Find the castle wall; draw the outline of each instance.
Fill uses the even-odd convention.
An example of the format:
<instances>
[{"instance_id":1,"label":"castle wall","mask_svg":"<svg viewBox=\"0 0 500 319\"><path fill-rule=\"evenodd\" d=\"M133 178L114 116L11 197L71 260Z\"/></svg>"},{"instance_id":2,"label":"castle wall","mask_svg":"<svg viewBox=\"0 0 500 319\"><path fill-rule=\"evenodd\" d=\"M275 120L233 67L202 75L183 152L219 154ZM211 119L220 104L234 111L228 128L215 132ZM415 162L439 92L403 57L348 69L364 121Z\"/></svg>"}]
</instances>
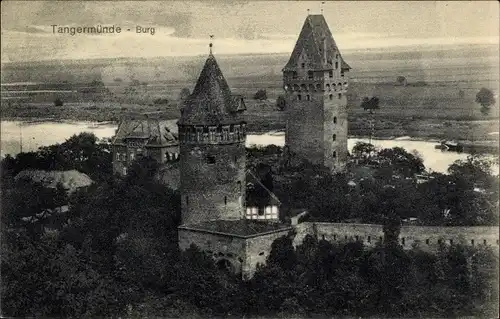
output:
<instances>
[{"instance_id":1,"label":"castle wall","mask_svg":"<svg viewBox=\"0 0 500 319\"><path fill-rule=\"evenodd\" d=\"M246 160L244 142L220 145L200 144L181 144L180 151L180 172L182 199L182 223L186 224L218 219L243 219L245 213L244 200L246 196L245 170Z\"/></svg>"},{"instance_id":2,"label":"castle wall","mask_svg":"<svg viewBox=\"0 0 500 319\"><path fill-rule=\"evenodd\" d=\"M499 228L492 226L449 227L431 226L402 226L400 231L399 242L404 249L410 249L415 246L428 251L434 251L439 247L440 243L447 244L462 243L468 245L485 245L499 248ZM319 239L324 239L331 242L361 241L368 246L373 246L377 243L383 241L384 234L382 225L370 224L326 223L314 222L304 222L295 227L297 234L294 243L296 245L301 244L304 237L308 234L312 235Z\"/></svg>"},{"instance_id":3,"label":"castle wall","mask_svg":"<svg viewBox=\"0 0 500 319\"><path fill-rule=\"evenodd\" d=\"M291 228L287 229L284 229L280 231L254 237L247 239L246 252L245 254L246 256L245 262L243 266L243 278L247 279L252 277L257 269L257 265L260 264L265 265L268 257L271 251L271 247L273 242L278 238L288 235L291 230Z\"/></svg>"}]
</instances>

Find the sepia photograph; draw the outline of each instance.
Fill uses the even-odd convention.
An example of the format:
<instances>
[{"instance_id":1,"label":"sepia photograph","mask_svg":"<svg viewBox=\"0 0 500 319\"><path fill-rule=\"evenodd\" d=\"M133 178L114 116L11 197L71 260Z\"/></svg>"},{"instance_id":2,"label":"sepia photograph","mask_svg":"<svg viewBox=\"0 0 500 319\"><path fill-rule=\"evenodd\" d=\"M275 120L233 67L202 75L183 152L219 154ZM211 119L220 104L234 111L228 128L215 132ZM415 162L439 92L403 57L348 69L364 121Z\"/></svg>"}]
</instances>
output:
<instances>
[{"instance_id":1,"label":"sepia photograph","mask_svg":"<svg viewBox=\"0 0 500 319\"><path fill-rule=\"evenodd\" d=\"M0 212L0 318L256 318L499 318L499 177L500 1L256 1L223 0L187 1L47 1L9 0L1 2Z\"/></svg>"}]
</instances>

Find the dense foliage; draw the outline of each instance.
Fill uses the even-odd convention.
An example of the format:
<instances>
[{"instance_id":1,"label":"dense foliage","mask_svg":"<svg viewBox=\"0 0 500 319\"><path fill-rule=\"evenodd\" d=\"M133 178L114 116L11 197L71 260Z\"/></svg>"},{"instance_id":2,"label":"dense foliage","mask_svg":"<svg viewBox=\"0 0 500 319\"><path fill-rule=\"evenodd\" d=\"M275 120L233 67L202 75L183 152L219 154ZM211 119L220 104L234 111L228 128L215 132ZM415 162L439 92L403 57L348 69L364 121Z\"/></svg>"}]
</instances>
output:
<instances>
[{"instance_id":1,"label":"dense foliage","mask_svg":"<svg viewBox=\"0 0 500 319\"><path fill-rule=\"evenodd\" d=\"M385 244L370 249L359 243L332 243L307 236L301 246L293 247L291 234L274 241L267 265L260 267L252 279L244 282L236 276L218 270L211 259L194 247L182 253L178 250L177 227L180 221L180 199L178 193L159 183L155 177L158 166L151 158L143 158L132 164L125 179L102 172L90 188L69 194L60 188L46 189L39 185L14 182L12 176L27 164L35 168L47 168L48 159L54 160L57 166L91 170L110 164L94 162L96 156L109 159L102 146L80 135L60 145L43 148L27 157L25 153L2 161L3 175L12 181L2 185L1 292L2 315L14 317L180 317L184 318L277 316L287 318L294 316L367 316L418 317L495 316L498 312L494 302L498 297L498 287L494 285L498 268L497 257L485 247L467 247L458 243L432 254L413 249L404 252L394 239L398 232L400 219L422 202L429 202L439 208L453 206L450 223L483 223L488 214L482 215L469 208L480 208L492 194L470 191L471 187L498 188L498 179L491 176L486 162L473 157L450 166L450 175L436 175L434 179L417 186L402 176L421 169L418 160L398 150L382 153L384 159L395 163L393 172L359 183L354 191L347 183L348 175L330 176L322 173L321 168L291 159L268 164L270 168L287 166L268 183L278 186L292 181L289 201L301 201L317 217L334 220L351 217L353 211L362 211L366 220L384 220ZM267 156L278 160L284 152L278 147L248 149L250 164L266 172L264 180L271 178L258 159ZM445 222L430 209L425 214L426 221ZM371 148L365 145L357 152L370 160ZM66 203L70 209L57 210ZM402 159L407 160L411 168L405 167ZM473 202L468 205L461 197Z\"/></svg>"}]
</instances>

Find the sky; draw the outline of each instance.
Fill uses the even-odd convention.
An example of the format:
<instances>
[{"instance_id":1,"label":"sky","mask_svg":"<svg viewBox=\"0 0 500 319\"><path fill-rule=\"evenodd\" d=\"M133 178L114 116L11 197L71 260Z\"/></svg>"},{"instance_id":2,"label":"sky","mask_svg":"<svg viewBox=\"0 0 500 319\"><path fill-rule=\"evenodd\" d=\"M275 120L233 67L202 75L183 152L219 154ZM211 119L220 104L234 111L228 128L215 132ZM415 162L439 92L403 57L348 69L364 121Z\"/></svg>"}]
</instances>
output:
<instances>
[{"instance_id":1,"label":"sky","mask_svg":"<svg viewBox=\"0 0 500 319\"><path fill-rule=\"evenodd\" d=\"M429 46L437 47L455 44L499 44L499 1L348 1L326 1L323 6L320 1L213 1L170 1L166 2L146 1L142 2L114 1L1 1L2 62L94 58L177 56L206 54L208 50L209 34L214 34L214 52L222 54L260 53L287 53L291 51L309 10L310 14L319 14L322 10L340 50L363 50L367 49L398 50L402 47ZM95 26L99 24L120 26L124 30L130 27L131 31L118 34L96 35L74 35L53 33L52 25L75 27ZM155 35L135 32L137 26L155 28Z\"/></svg>"}]
</instances>

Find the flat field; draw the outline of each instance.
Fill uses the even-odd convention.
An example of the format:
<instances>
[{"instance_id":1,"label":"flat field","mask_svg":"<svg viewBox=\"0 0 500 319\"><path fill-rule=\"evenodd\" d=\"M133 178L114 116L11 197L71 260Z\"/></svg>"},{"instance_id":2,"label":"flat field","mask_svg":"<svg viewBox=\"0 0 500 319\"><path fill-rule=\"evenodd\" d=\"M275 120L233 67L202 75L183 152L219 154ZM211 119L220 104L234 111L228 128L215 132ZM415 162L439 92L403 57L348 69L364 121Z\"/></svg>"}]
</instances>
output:
<instances>
[{"instance_id":1,"label":"flat field","mask_svg":"<svg viewBox=\"0 0 500 319\"><path fill-rule=\"evenodd\" d=\"M498 142L498 124L499 57L497 46L462 46L445 49L431 49L395 52L371 51L344 52L343 56L353 69L349 74L350 84L348 94L349 128L351 135L366 136L370 134L369 120L374 121L374 135L378 137L409 136L419 138L452 139L466 141ZM105 121L117 121L127 113L161 111L166 118L177 118L179 114L178 97L182 88L193 88L204 61L205 57L181 57L175 58L94 60L76 61L48 61L6 64L2 65L2 120L42 118ZM288 59L287 55L236 55L232 56L216 56L221 68L234 94L240 94L245 97L248 109L246 117L251 131L260 131L283 129L285 125L284 113L275 109L275 100L282 92L281 69ZM489 88L494 92L497 102L488 116L482 115L479 106L475 101L475 96L481 87ZM380 108L372 115L360 108L361 98L376 96L380 99ZM254 101L253 96L258 89L265 89L269 98L265 101ZM396 83L397 76L406 76L408 86L401 86ZM55 106L54 101L57 97L63 101L63 106Z\"/></svg>"}]
</instances>

